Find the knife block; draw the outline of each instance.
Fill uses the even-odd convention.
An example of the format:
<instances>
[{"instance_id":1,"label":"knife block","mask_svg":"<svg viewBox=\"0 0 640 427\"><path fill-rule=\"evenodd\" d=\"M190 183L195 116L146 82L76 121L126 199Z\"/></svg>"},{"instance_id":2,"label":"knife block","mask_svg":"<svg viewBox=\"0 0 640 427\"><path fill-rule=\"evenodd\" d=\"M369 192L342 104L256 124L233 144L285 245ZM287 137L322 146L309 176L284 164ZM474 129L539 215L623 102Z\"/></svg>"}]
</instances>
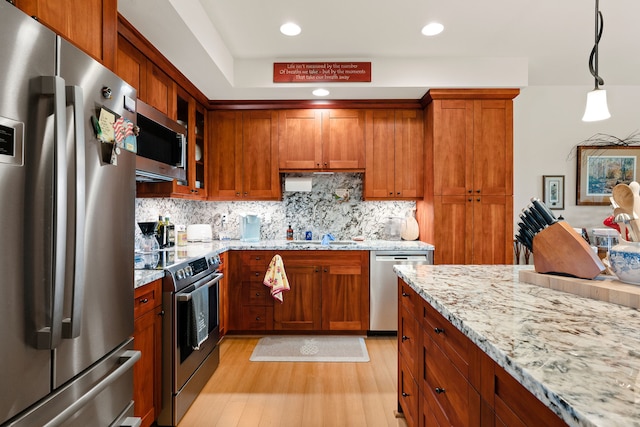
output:
<instances>
[{"instance_id":1,"label":"knife block","mask_svg":"<svg viewBox=\"0 0 640 427\"><path fill-rule=\"evenodd\" d=\"M553 224L536 234L533 240L533 248L534 266L537 273L568 275L585 279L592 279L599 275L605 268L602 262L583 238L571 227L565 222L561 221Z\"/></svg>"}]
</instances>

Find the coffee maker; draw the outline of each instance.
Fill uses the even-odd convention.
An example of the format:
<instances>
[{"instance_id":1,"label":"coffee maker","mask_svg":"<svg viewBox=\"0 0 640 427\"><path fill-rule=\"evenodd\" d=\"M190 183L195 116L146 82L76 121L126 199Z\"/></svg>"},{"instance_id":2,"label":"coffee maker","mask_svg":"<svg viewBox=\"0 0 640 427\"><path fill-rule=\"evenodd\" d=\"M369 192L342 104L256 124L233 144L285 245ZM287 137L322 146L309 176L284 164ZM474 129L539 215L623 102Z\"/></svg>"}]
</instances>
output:
<instances>
[{"instance_id":1,"label":"coffee maker","mask_svg":"<svg viewBox=\"0 0 640 427\"><path fill-rule=\"evenodd\" d=\"M251 213L241 214L240 229L241 241L246 242L258 242L260 239L260 231L261 221L257 214Z\"/></svg>"}]
</instances>

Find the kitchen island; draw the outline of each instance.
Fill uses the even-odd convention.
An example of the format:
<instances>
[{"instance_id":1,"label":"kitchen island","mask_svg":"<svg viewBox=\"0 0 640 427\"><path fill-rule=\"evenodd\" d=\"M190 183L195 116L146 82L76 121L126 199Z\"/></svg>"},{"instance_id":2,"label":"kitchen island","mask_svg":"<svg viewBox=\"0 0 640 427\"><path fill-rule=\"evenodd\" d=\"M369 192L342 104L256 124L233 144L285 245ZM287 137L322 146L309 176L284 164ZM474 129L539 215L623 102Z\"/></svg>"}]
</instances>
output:
<instances>
[{"instance_id":1,"label":"kitchen island","mask_svg":"<svg viewBox=\"0 0 640 427\"><path fill-rule=\"evenodd\" d=\"M640 317L637 310L605 302L585 298L518 281L518 273L523 269L532 270L532 266L486 266L468 265L428 266L394 266L399 277L424 300L491 359L561 419L571 426L640 426Z\"/></svg>"}]
</instances>

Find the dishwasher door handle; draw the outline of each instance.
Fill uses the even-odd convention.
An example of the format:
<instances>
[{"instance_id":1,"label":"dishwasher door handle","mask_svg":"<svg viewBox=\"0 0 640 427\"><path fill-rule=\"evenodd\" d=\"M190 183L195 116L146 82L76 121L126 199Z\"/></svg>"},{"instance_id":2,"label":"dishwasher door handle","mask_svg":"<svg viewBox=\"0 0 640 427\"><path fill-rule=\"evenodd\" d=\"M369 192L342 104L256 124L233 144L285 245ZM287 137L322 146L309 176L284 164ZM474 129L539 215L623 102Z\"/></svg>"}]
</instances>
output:
<instances>
[{"instance_id":1,"label":"dishwasher door handle","mask_svg":"<svg viewBox=\"0 0 640 427\"><path fill-rule=\"evenodd\" d=\"M391 256L377 255L375 259L378 262L418 262L427 263L428 259L426 255L411 255L407 256L397 255Z\"/></svg>"}]
</instances>

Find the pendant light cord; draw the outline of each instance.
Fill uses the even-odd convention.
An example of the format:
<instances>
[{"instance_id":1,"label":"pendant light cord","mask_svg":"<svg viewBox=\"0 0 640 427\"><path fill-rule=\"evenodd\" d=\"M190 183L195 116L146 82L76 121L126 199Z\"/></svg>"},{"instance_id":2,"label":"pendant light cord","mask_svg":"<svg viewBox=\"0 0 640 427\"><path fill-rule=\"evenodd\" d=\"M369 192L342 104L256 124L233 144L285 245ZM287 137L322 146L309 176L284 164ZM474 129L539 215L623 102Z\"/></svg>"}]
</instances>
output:
<instances>
[{"instance_id":1,"label":"pendant light cord","mask_svg":"<svg viewBox=\"0 0 640 427\"><path fill-rule=\"evenodd\" d=\"M589 69L595 80L595 89L599 89L599 85L604 85L604 81L598 74L598 44L601 38L603 31L603 18L602 14L599 10L599 0L596 0L595 27L595 42L590 54L589 61Z\"/></svg>"}]
</instances>

